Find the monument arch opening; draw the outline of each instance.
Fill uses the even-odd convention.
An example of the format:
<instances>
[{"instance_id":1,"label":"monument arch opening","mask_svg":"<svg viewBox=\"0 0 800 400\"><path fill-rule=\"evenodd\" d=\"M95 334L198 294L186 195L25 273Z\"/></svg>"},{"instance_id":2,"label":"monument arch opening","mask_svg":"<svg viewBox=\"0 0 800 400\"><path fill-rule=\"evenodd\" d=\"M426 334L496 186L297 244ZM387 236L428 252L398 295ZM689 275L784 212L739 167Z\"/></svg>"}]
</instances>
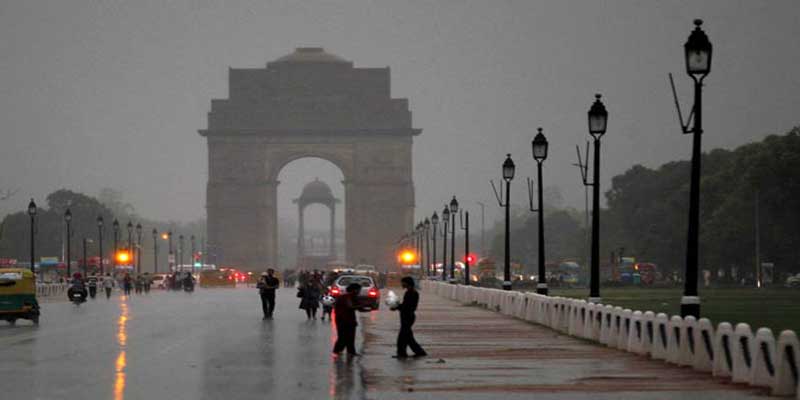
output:
<instances>
[{"instance_id":1,"label":"monument arch opening","mask_svg":"<svg viewBox=\"0 0 800 400\"><path fill-rule=\"evenodd\" d=\"M318 158L301 158L290 162L281 169L278 176L278 231L279 243L278 256L280 265L310 269L321 269L333 262L345 262L346 258L345 218L346 202L344 190L344 175L336 165L326 160Z\"/></svg>"},{"instance_id":2,"label":"monument arch opening","mask_svg":"<svg viewBox=\"0 0 800 400\"><path fill-rule=\"evenodd\" d=\"M411 229L413 223L414 191L412 179L412 139L422 131L413 127L407 100L391 98L389 68L355 68L351 62L317 48L298 48L292 53L267 64L265 68L229 69L229 98L212 100L208 120L208 128L198 131L207 140L209 165L207 191L207 233L209 244L218 249L220 264L251 270L262 270L267 267L285 268L294 266L281 264L278 248L278 215L277 196L280 172L290 161L311 157L322 158L336 165L343 175L346 256L348 262L372 264L384 269L394 265L393 246L400 236Z\"/></svg>"}]
</instances>

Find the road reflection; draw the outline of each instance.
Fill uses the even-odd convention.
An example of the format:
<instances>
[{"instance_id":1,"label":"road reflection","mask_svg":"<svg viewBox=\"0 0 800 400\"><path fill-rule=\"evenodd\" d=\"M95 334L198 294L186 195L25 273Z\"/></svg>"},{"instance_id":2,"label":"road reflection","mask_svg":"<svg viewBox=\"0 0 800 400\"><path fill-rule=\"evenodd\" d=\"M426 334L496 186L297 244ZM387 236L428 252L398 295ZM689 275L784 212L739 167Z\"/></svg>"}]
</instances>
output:
<instances>
[{"instance_id":1,"label":"road reflection","mask_svg":"<svg viewBox=\"0 0 800 400\"><path fill-rule=\"evenodd\" d=\"M127 334L128 311L127 296L121 296L120 301L120 307L121 311L118 319L117 342L118 340L119 353L115 363L115 369L116 373L114 387L114 400L124 400L124 396L126 381L126 376L125 369L127 365L126 356Z\"/></svg>"}]
</instances>

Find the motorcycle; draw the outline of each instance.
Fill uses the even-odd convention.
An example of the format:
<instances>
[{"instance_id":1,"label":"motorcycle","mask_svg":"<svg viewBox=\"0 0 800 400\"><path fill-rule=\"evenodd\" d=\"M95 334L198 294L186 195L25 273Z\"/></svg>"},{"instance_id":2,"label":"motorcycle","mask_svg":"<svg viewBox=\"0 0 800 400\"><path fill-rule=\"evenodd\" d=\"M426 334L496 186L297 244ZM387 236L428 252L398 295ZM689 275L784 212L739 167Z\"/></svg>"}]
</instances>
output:
<instances>
[{"instance_id":1,"label":"motorcycle","mask_svg":"<svg viewBox=\"0 0 800 400\"><path fill-rule=\"evenodd\" d=\"M73 287L68 290L68 296L71 302L73 302L76 306L80 306L82 303L86 302L86 293L85 289L79 289Z\"/></svg>"},{"instance_id":2,"label":"motorcycle","mask_svg":"<svg viewBox=\"0 0 800 400\"><path fill-rule=\"evenodd\" d=\"M97 279L96 277L92 277L88 279L88 288L89 296L93 299L95 299L97 292Z\"/></svg>"}]
</instances>

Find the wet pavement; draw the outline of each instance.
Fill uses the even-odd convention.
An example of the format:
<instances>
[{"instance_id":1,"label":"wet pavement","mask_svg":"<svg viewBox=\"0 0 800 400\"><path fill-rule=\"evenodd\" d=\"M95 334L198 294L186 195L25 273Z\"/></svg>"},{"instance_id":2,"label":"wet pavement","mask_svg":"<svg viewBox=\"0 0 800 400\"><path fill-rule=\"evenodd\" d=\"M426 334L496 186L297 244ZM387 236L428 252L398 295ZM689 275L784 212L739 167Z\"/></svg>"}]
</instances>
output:
<instances>
[{"instance_id":1,"label":"wet pavement","mask_svg":"<svg viewBox=\"0 0 800 400\"><path fill-rule=\"evenodd\" d=\"M714 380L710 375L598 345L564 335L542 326L536 325L473 306L467 306L423 292L414 331L417 339L429 354L426 358L398 361L391 358L399 325L397 313L383 310L364 321L365 337L365 350L362 362L367 397L373 399L484 399L488 398L519 399L720 399L730 400L766 398L766 390Z\"/></svg>"},{"instance_id":2,"label":"wet pavement","mask_svg":"<svg viewBox=\"0 0 800 400\"><path fill-rule=\"evenodd\" d=\"M270 399L483 399L487 398L522 399L720 399L731 400L764 398L765 391L715 380L705 374L586 342L507 316L422 293L415 333L430 357L400 361L391 358L399 324L397 314L382 307L379 312L361 313L358 346L365 356L353 359L329 355L336 335L330 321L307 321L298 304L294 289L280 289L275 320L261 321L260 301L254 289L199 290L193 294L156 292L146 296L101 298L78 307L65 301L44 303L41 326L20 322L14 327L0 321L0 398L5 399Z\"/></svg>"},{"instance_id":3,"label":"wet pavement","mask_svg":"<svg viewBox=\"0 0 800 400\"><path fill-rule=\"evenodd\" d=\"M279 289L275 319L262 322L259 298L255 289L199 289L194 293L175 292L126 297L116 294L109 300L98 298L79 307L67 302L49 302L43 305L41 325L36 327L23 320L12 326L0 321L0 398L7 399L210 399L362 399L364 394L359 359L335 358L329 353L335 336L331 322L306 321L293 289Z\"/></svg>"}]
</instances>

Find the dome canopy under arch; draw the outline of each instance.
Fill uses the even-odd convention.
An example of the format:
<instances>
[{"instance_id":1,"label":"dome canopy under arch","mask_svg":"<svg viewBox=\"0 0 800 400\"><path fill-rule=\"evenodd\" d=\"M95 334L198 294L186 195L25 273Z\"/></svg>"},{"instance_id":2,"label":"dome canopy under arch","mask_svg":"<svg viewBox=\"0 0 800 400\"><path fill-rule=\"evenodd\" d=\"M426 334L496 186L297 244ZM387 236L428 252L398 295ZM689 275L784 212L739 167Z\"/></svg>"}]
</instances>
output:
<instances>
[{"instance_id":1,"label":"dome canopy under arch","mask_svg":"<svg viewBox=\"0 0 800 400\"><path fill-rule=\"evenodd\" d=\"M324 182L315 177L315 180L305 185L302 190L300 197L293 200L293 203L302 203L306 204L313 203L323 203L327 204L336 203L340 201L333 196L331 188Z\"/></svg>"},{"instance_id":2,"label":"dome canopy under arch","mask_svg":"<svg viewBox=\"0 0 800 400\"><path fill-rule=\"evenodd\" d=\"M327 52L322 47L299 47L293 52L277 59L272 63L342 63L349 64L349 61L341 57Z\"/></svg>"}]
</instances>

